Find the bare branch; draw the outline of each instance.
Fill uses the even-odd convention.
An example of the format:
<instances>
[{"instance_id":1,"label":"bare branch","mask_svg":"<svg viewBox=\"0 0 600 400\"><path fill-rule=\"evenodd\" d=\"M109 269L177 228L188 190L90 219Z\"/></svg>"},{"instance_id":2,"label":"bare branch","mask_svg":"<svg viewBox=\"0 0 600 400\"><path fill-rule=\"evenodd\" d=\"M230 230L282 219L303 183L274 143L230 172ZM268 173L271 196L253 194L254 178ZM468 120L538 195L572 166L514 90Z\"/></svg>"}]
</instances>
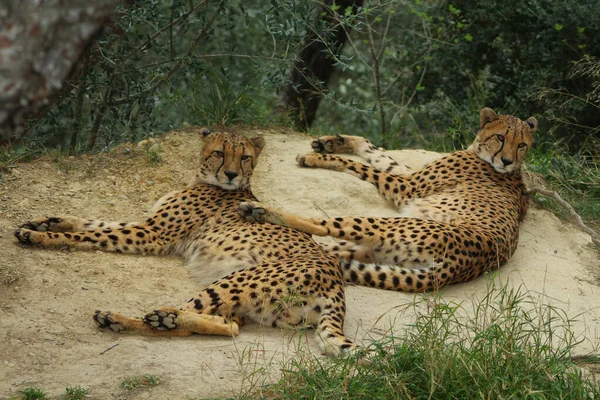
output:
<instances>
[{"instance_id":1,"label":"bare branch","mask_svg":"<svg viewBox=\"0 0 600 400\"><path fill-rule=\"evenodd\" d=\"M553 199L566 209L570 215L575 221L576 225L583 231L590 235L593 243L600 247L600 234L596 232L584 223L580 215L576 213L573 207L567 202L555 191L548 190L540 187L533 187L526 192L526 194L539 194Z\"/></svg>"},{"instance_id":2,"label":"bare branch","mask_svg":"<svg viewBox=\"0 0 600 400\"><path fill-rule=\"evenodd\" d=\"M97 113L96 114L96 118L92 127L89 138L88 143L88 150L92 150L96 142L98 132L102 121L105 115L109 100L113 89L113 85L115 80L115 74L112 74L108 81L106 90L104 94L102 103Z\"/></svg>"},{"instance_id":3,"label":"bare branch","mask_svg":"<svg viewBox=\"0 0 600 400\"><path fill-rule=\"evenodd\" d=\"M184 22L190 16L201 7L208 3L210 0L206 0L201 2L195 7L191 6L190 10L185 14L180 17L164 27L160 29L152 35L149 38L145 43L137 47L134 51L144 50L151 44L154 39L163 33L167 30Z\"/></svg>"}]
</instances>

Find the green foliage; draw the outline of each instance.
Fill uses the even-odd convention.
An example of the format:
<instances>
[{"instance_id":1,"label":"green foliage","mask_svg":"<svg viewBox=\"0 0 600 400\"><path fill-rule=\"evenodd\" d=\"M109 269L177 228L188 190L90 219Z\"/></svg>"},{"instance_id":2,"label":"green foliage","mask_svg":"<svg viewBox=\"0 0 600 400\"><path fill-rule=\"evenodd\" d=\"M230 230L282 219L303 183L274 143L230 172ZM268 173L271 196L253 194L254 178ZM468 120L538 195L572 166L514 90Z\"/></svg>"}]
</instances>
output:
<instances>
[{"instance_id":1,"label":"green foliage","mask_svg":"<svg viewBox=\"0 0 600 400\"><path fill-rule=\"evenodd\" d=\"M541 132L550 130L570 144L570 149L577 149L593 134L597 139L599 134L588 129L600 126L600 112L589 103L574 101L559 110L551 108L537 97L540 91L549 89L566 91L576 98L585 98L590 86L598 87L598 74L591 73L570 74L572 64L590 54L600 54L600 42L594 39L600 35L600 9L590 2L565 4L554 0L536 1L523 6L513 2L478 1L415 1L388 0L368 3L353 26L355 34L354 46L345 46L344 71L324 105L316 127L320 132L359 131L379 143L405 146L438 144L440 148L456 143L445 134L448 127L461 131L466 127L473 136L478 125L460 123L475 118L480 108L487 106L525 118L531 115L539 116ZM383 49L379 58L368 50L372 47ZM377 76L384 88L378 95L375 89ZM379 118L383 109L387 117L385 121ZM574 122L566 127L561 120Z\"/></svg>"},{"instance_id":2,"label":"green foliage","mask_svg":"<svg viewBox=\"0 0 600 400\"><path fill-rule=\"evenodd\" d=\"M549 155L568 153L585 160L593 172L597 165L600 151L600 40L600 8L591 2L534 1L524 4L512 2L449 0L367 0L356 14L333 3L274 0L269 2L154 0L142 3L119 2L113 22L91 48L54 107L37 120L31 121L23 148L0 155L0 174L7 171L12 160L47 149L101 150L124 141L135 141L188 123L201 125L262 124L287 124L275 111L279 89L288 81L304 37L314 31L337 63L338 71L324 95L312 133L345 133L362 135L387 148L416 147L445 151L463 148L472 141L478 125L478 112L484 105L525 118L533 114L541 121L535 145ZM332 40L331 22L318 18L328 6L350 36L341 54ZM314 81L314 91L323 91L323 83ZM544 163L545 175L554 164ZM160 162L159 157L149 154L150 161Z\"/></svg>"},{"instance_id":3,"label":"green foliage","mask_svg":"<svg viewBox=\"0 0 600 400\"><path fill-rule=\"evenodd\" d=\"M47 111L40 120L31 121L27 138L30 146L47 146L60 149L85 150L99 150L124 141L134 141L181 125L184 121L200 125L268 122L274 119L272 111L276 100L274 93L287 77L289 67L295 56L294 49L308 29L313 5L299 5L291 0L278 0L271 4L255 5L239 0L206 1L154 0L142 3L120 2L115 11L115 19L93 46L89 48L81 64L53 108Z\"/></svg>"},{"instance_id":4,"label":"green foliage","mask_svg":"<svg viewBox=\"0 0 600 400\"><path fill-rule=\"evenodd\" d=\"M293 361L282 369L283 375L278 383L264 388L258 393L245 393L239 398L330 399L417 398L421 399L542 398L594 399L600 396L599 384L583 373L571 359L574 346L578 344L565 313L518 290L492 286L485 297L468 308L436 298L413 304L418 314L415 322L409 326L402 337L372 344L368 349L368 354L357 354L331 359L311 357ZM591 357L587 362L598 362Z\"/></svg>"}]
</instances>

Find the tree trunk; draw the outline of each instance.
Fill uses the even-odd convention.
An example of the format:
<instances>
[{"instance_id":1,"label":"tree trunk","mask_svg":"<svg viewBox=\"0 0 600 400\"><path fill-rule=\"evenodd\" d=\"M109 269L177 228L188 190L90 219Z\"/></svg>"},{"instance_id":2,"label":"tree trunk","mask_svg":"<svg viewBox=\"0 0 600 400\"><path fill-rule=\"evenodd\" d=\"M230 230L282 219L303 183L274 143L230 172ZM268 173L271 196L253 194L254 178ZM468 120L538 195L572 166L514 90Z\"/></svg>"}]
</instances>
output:
<instances>
[{"instance_id":1,"label":"tree trunk","mask_svg":"<svg viewBox=\"0 0 600 400\"><path fill-rule=\"evenodd\" d=\"M315 27L319 26L324 20L330 28L328 36L333 39L327 44L323 42L316 32L311 31L307 35L298 54L298 59L292 68L291 75L291 82L283 87L277 107L279 112L287 115L291 120L297 129L307 130L314 121L318 107L328 83L335 69L335 56L339 55L347 39L346 31L340 26L334 14L338 12L342 15L349 6L355 14L363 4L363 0L325 0L325 6L319 7ZM334 4L340 7L335 11L330 10ZM334 56L329 52L333 48Z\"/></svg>"},{"instance_id":2,"label":"tree trunk","mask_svg":"<svg viewBox=\"0 0 600 400\"><path fill-rule=\"evenodd\" d=\"M64 82L90 42L100 31L109 18L118 0L3 0L0 6L0 143L19 138L23 131L23 122L48 104L50 99L60 91Z\"/></svg>"}]
</instances>

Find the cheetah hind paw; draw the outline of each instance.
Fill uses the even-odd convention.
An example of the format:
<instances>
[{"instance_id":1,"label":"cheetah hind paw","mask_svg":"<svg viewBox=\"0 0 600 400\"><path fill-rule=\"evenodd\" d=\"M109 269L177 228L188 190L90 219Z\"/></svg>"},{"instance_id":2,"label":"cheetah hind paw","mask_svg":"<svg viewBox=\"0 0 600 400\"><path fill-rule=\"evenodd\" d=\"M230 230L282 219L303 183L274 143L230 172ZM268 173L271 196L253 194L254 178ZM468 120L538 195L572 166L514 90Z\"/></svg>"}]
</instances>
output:
<instances>
[{"instance_id":1,"label":"cheetah hind paw","mask_svg":"<svg viewBox=\"0 0 600 400\"><path fill-rule=\"evenodd\" d=\"M21 244L30 245L35 244L35 241L31 239L31 234L32 230L22 228L18 228L14 233L14 235Z\"/></svg>"},{"instance_id":2,"label":"cheetah hind paw","mask_svg":"<svg viewBox=\"0 0 600 400\"><path fill-rule=\"evenodd\" d=\"M250 202L241 202L238 206L238 214L242 217L251 222L256 222L261 223L265 222L265 218L266 210L260 203Z\"/></svg>"},{"instance_id":3,"label":"cheetah hind paw","mask_svg":"<svg viewBox=\"0 0 600 400\"><path fill-rule=\"evenodd\" d=\"M352 147L349 141L342 135L337 134L333 136L323 136L312 142L311 146L314 152L319 153L327 154L336 153L352 153Z\"/></svg>"},{"instance_id":4,"label":"cheetah hind paw","mask_svg":"<svg viewBox=\"0 0 600 400\"><path fill-rule=\"evenodd\" d=\"M155 310L143 316L143 321L148 324L153 328L159 330L170 330L174 329L178 327L177 322L177 316L174 312L170 312L162 310Z\"/></svg>"},{"instance_id":5,"label":"cheetah hind paw","mask_svg":"<svg viewBox=\"0 0 600 400\"><path fill-rule=\"evenodd\" d=\"M305 167L316 167L317 165L318 158L319 156L314 153L308 153L306 154L298 154L296 158L297 163L302 166Z\"/></svg>"},{"instance_id":6,"label":"cheetah hind paw","mask_svg":"<svg viewBox=\"0 0 600 400\"><path fill-rule=\"evenodd\" d=\"M50 231L64 231L64 229L60 229L60 225L64 222L62 218L52 217L47 217L45 218L41 218L34 220L28 221L20 225L19 228L25 229L33 231L45 232Z\"/></svg>"},{"instance_id":7,"label":"cheetah hind paw","mask_svg":"<svg viewBox=\"0 0 600 400\"><path fill-rule=\"evenodd\" d=\"M106 312L100 311L101 310L96 310L93 316L93 318L96 323L100 328L113 330L111 331L116 332L121 332L126 328L122 324L115 321L112 316L110 311Z\"/></svg>"}]
</instances>

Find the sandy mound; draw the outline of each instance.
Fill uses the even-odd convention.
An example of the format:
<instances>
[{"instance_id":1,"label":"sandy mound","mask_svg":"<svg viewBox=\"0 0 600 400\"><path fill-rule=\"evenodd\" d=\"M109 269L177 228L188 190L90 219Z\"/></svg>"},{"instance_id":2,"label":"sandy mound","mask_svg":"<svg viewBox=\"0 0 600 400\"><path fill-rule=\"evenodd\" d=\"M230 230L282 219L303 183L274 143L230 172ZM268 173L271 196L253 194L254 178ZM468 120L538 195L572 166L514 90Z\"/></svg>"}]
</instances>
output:
<instances>
[{"instance_id":1,"label":"sandy mound","mask_svg":"<svg viewBox=\"0 0 600 400\"><path fill-rule=\"evenodd\" d=\"M150 151L124 145L104 155L54 160L44 159L18 166L0 187L0 276L21 274L17 284L0 286L0 399L25 386L38 385L55 394L61 393L67 385L88 387L93 398L171 398L223 396L276 375L281 361L295 356L297 348L316 350L316 339L311 331L296 333L246 325L237 339L200 336L188 338L149 338L107 333L97 330L90 317L97 308L139 315L161 305L180 305L198 291L180 259L120 255L97 252L56 251L22 247L16 244L11 232L20 222L42 215L69 214L113 220L140 220L162 194L186 184L197 164L200 138L193 128L168 134L150 145ZM533 294L577 317L575 332L586 337L579 350L585 352L597 344L600 312L599 262L587 236L545 211L532 209L522 227L519 249L510 263L501 269L498 278L512 286L523 285ZM316 217L351 215L393 216L396 212L381 199L372 186L348 175L329 171L298 168L294 160L295 155L310 150L310 137L267 131L254 131L267 136L267 145L254 179L254 192L263 202L297 214ZM349 336L363 343L380 337L392 326L398 331L412 319L410 313L399 315L396 308L413 301L416 296L361 287L347 287L348 314L345 330ZM469 302L485 293L489 279L481 278L470 283L444 288L441 293L444 299ZM162 383L153 389L126 395L118 386L124 377L143 374L160 375ZM397 151L393 155L407 164L418 166L440 155L423 151ZM119 345L104 353L100 353L114 344ZM154 151L163 157L157 162Z\"/></svg>"}]
</instances>

